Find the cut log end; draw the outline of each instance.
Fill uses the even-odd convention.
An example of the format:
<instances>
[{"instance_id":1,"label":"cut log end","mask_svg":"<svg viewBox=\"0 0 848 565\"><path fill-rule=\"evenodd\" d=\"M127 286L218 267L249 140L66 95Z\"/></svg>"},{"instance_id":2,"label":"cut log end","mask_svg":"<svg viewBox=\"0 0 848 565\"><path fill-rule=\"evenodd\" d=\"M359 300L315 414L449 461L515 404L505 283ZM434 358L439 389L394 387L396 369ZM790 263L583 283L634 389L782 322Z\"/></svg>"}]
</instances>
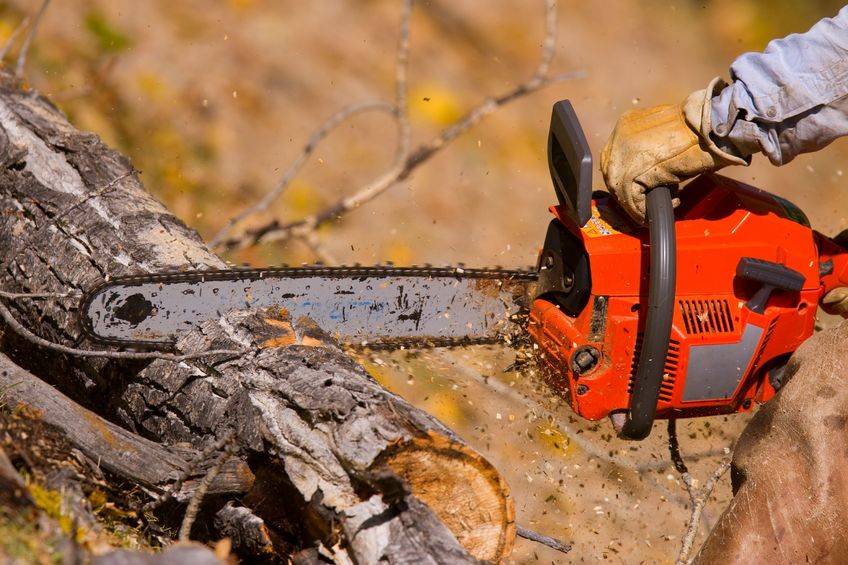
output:
<instances>
[{"instance_id":1,"label":"cut log end","mask_svg":"<svg viewBox=\"0 0 848 565\"><path fill-rule=\"evenodd\" d=\"M491 464L478 453L466 446L432 431L428 436L397 444L385 452L376 464L386 466L406 481L412 494L429 506L456 537L463 547L477 559L496 562L509 555L514 545L516 532L514 503L505 480Z\"/></svg>"},{"instance_id":2,"label":"cut log end","mask_svg":"<svg viewBox=\"0 0 848 565\"><path fill-rule=\"evenodd\" d=\"M437 431L429 430L425 435L390 445L374 463L372 469L388 468L405 482L411 494L426 504L450 530L465 549L475 558L486 561L497 562L508 556L513 548L516 535L515 510L508 486L498 471L481 455L463 443L453 440ZM292 322L286 308L270 309L247 317L241 321L250 326L252 337L261 348L287 347L293 345L336 347L335 341L306 317Z\"/></svg>"}]
</instances>

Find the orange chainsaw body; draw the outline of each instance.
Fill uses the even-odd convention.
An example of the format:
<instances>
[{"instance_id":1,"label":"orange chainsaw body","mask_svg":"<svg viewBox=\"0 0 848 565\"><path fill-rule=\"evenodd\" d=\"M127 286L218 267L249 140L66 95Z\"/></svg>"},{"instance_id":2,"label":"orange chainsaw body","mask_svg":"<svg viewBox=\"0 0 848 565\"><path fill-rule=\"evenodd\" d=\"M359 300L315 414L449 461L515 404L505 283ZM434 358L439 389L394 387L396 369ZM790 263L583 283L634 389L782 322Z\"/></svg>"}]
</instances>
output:
<instances>
[{"instance_id":1,"label":"orange chainsaw body","mask_svg":"<svg viewBox=\"0 0 848 565\"><path fill-rule=\"evenodd\" d=\"M772 398L790 354L813 333L819 298L846 278L846 256L843 249L811 229L802 211L782 198L724 177L710 174L693 181L682 194L684 200L676 212L677 272L672 331L657 406L657 418L677 418L741 412ZM648 231L631 223L609 198L592 199L592 217L581 229L561 206L555 206L545 248L562 255L573 284L568 293L556 288L534 299L528 330L538 347L552 385L564 395L578 414L592 421L628 409L640 346L647 297ZM739 276L736 268L744 257L783 265L803 275L803 287L797 291L774 289L760 308L748 307L762 284Z\"/></svg>"}]
</instances>

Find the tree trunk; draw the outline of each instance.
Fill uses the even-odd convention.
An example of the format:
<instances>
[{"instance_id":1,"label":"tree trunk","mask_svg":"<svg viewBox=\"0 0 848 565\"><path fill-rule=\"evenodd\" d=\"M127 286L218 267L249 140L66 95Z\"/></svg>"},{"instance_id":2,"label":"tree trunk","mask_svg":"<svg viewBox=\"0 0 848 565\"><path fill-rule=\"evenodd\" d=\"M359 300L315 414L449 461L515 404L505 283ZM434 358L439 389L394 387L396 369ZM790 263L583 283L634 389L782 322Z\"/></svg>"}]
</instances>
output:
<instances>
[{"instance_id":1,"label":"tree trunk","mask_svg":"<svg viewBox=\"0 0 848 565\"><path fill-rule=\"evenodd\" d=\"M262 519L271 544L288 553L320 540L337 561L372 562L499 560L510 552L515 534L513 505L504 481L493 467L435 419L385 390L308 320L287 320L283 303L279 311L233 312L181 337L176 348L183 353L211 348L250 348L250 353L235 358L219 356L189 363L121 363L71 357L46 351L6 331L1 348L17 363L98 414L150 440L168 445L187 442L198 448L225 442L250 469L256 481L242 500L245 516ZM35 93L21 91L6 74L0 80L0 283L5 290L38 293L88 289L109 277L138 273L225 267L225 263L206 248L198 236L146 193L127 159L104 146L95 135L77 132L47 100ZM22 299L10 304L17 318L38 335L63 344L94 348L80 336L75 301ZM226 498L218 496L203 507L208 517L224 505ZM233 528L228 510L215 522Z\"/></svg>"}]
</instances>

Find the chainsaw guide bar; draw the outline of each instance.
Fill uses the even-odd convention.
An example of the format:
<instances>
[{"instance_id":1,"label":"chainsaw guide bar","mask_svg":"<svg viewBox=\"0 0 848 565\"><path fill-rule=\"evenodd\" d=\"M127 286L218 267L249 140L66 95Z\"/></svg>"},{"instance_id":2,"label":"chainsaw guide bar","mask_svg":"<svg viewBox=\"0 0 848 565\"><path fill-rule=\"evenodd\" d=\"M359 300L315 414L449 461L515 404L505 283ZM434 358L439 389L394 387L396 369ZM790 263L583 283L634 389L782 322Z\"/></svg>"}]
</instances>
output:
<instances>
[{"instance_id":1,"label":"chainsaw guide bar","mask_svg":"<svg viewBox=\"0 0 848 565\"><path fill-rule=\"evenodd\" d=\"M234 309L279 308L293 321L306 316L344 344L374 348L424 347L497 343L522 330L515 325L526 319L538 275L535 270L484 269L457 267L344 267L304 266L193 271L136 275L112 279L91 290L83 297L80 308L82 330L92 340L113 345L150 348L172 346L179 332L193 329Z\"/></svg>"}]
</instances>

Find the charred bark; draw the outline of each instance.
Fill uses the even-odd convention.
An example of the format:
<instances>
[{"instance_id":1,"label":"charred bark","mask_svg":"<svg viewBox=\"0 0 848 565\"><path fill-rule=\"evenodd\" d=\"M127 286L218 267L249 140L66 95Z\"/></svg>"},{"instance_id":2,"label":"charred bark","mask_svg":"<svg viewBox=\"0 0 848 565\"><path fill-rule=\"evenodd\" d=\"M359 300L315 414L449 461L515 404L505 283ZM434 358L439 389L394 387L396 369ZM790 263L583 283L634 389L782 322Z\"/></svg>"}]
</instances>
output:
<instances>
[{"instance_id":1,"label":"charred bark","mask_svg":"<svg viewBox=\"0 0 848 565\"><path fill-rule=\"evenodd\" d=\"M186 442L198 448L228 441L234 445L236 465L246 465L256 480L238 504L244 513L222 509L228 496L217 496L203 506L206 519L194 529L221 527L213 536L243 528L244 538L261 550L270 542L279 553L290 553L320 541L338 560L404 562L498 560L510 552L515 534L513 506L505 483L493 467L435 419L387 391L307 320L288 320L282 304L280 311L233 312L181 337L176 348L184 354L209 349L250 349L239 357L218 356L190 362L117 363L52 354L6 332L0 346L14 361L113 424L97 423L123 438L131 437L135 449L160 450L160 466L179 468L186 460L174 446ZM78 132L43 96L20 90L8 76L0 76L0 286L9 291L38 293L88 289L110 277L138 273L226 267L224 261L209 251L198 236L145 191L127 159L103 145L95 135ZM75 302L26 299L10 303L17 318L38 335L62 344L93 348L80 334ZM114 470L127 476L136 463L116 458ZM65 406L69 420L82 409ZM141 484L152 479L139 475L134 479ZM249 521L236 524L238 514Z\"/></svg>"}]
</instances>

